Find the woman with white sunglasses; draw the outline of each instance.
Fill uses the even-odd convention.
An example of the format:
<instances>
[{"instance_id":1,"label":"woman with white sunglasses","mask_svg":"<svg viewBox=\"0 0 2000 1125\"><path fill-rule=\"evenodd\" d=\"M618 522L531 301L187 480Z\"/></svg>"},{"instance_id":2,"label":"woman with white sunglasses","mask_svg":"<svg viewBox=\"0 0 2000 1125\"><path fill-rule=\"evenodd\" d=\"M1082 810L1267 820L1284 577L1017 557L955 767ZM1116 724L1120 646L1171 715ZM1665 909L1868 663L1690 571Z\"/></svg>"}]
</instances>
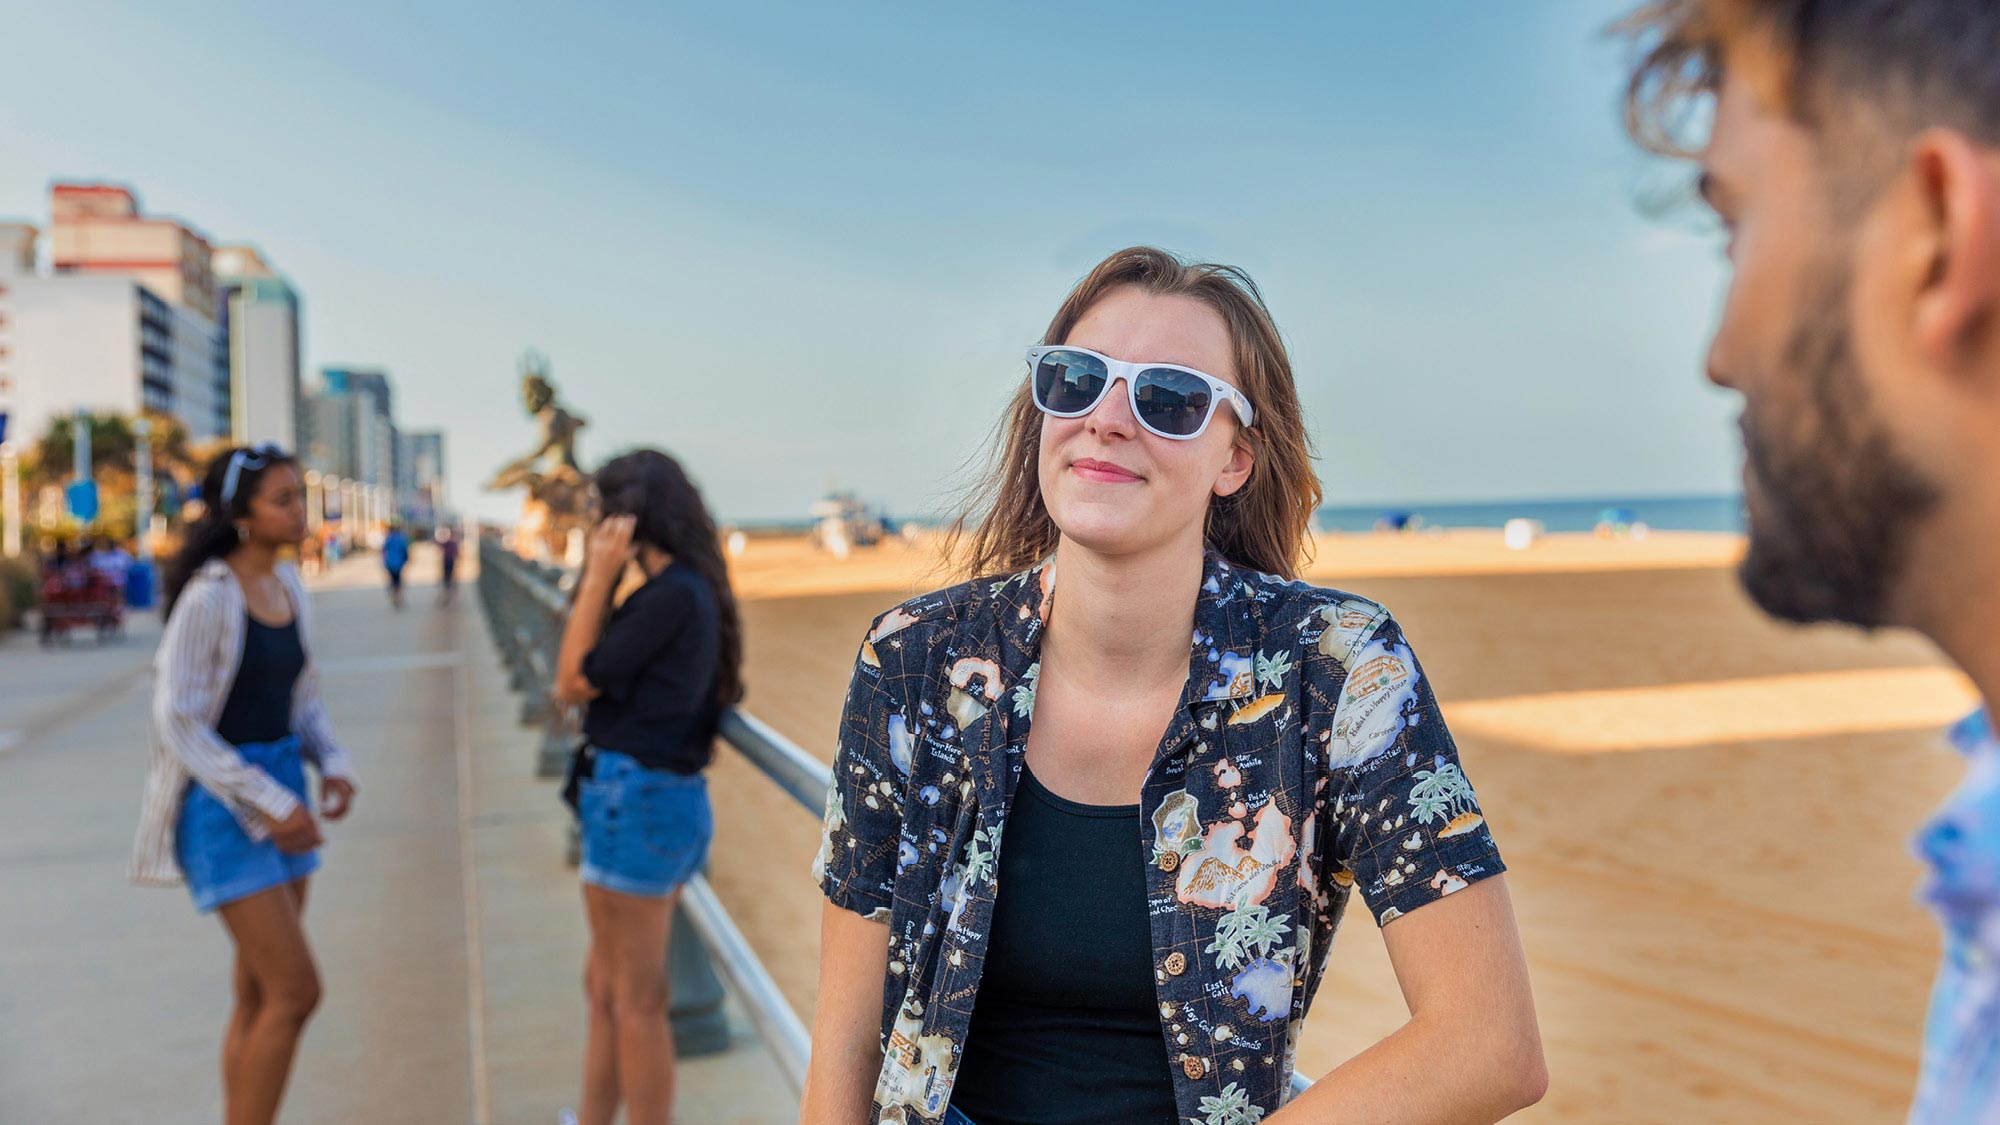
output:
<instances>
[{"instance_id":1,"label":"woman with white sunglasses","mask_svg":"<svg viewBox=\"0 0 2000 1125\"><path fill-rule=\"evenodd\" d=\"M1258 292L1243 273L1139 247L1110 256L1070 293L1029 362L980 504L959 525L952 544L973 581L911 600L877 618L863 643L845 708L817 871L824 896L820 982L803 1119L811 1123L1300 1122L1494 1121L1538 1099L1546 1082L1529 983L1497 850L1425 676L1389 612L1362 598L1296 581L1319 492L1287 354ZM1379 923L1412 1014L1406 1025L1291 1098L1294 1048L1346 902L1357 886Z\"/></svg>"},{"instance_id":2,"label":"woman with white sunglasses","mask_svg":"<svg viewBox=\"0 0 2000 1125\"><path fill-rule=\"evenodd\" d=\"M302 1029L320 999L321 986L302 924L309 876L319 868L320 835L307 795L305 765L321 774L321 816L339 821L351 807L355 789L346 751L337 742L316 688L309 600L295 566L279 557L307 534L303 487L295 460L273 445L228 450L209 466L201 486L205 509L165 571L163 612L166 622L157 656L150 760L132 867L134 881L147 886L185 883L200 913L218 913L235 947L235 1002L222 1047L225 1118L230 1125L260 1125L275 1120Z\"/></svg>"}]
</instances>

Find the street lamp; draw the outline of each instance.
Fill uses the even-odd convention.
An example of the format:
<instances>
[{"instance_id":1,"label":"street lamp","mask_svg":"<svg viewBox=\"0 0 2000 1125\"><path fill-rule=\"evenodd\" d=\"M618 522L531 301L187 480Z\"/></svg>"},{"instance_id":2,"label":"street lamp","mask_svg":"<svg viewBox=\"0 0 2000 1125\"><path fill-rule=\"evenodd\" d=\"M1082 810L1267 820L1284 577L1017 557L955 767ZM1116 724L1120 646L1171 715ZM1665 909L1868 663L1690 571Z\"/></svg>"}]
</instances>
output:
<instances>
[{"instance_id":1,"label":"street lamp","mask_svg":"<svg viewBox=\"0 0 2000 1125\"><path fill-rule=\"evenodd\" d=\"M308 469L304 475L305 493L307 505L308 530L316 534L323 522L323 506L320 488L321 474L316 470Z\"/></svg>"},{"instance_id":2,"label":"street lamp","mask_svg":"<svg viewBox=\"0 0 2000 1125\"><path fill-rule=\"evenodd\" d=\"M135 534L140 562L151 563L153 556L150 527L154 504L154 486L150 420L142 416L133 420L132 431L136 441L135 460Z\"/></svg>"},{"instance_id":3,"label":"street lamp","mask_svg":"<svg viewBox=\"0 0 2000 1125\"><path fill-rule=\"evenodd\" d=\"M13 443L0 444L0 522L4 522L4 539L0 539L0 551L7 559L20 556L22 540L21 528L22 516L18 456Z\"/></svg>"}]
</instances>

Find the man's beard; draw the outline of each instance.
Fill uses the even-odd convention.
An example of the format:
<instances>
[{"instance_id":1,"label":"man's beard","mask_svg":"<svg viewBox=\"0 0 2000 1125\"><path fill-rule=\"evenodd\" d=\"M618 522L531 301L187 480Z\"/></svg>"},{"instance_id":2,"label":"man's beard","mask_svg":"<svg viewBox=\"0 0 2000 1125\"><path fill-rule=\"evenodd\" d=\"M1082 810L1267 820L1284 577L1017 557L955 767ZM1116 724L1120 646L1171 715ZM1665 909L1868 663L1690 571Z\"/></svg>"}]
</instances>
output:
<instances>
[{"instance_id":1,"label":"man's beard","mask_svg":"<svg viewBox=\"0 0 2000 1125\"><path fill-rule=\"evenodd\" d=\"M1749 548L1738 574L1755 604L1773 616L1799 623L1838 621L1870 629L1887 623L1915 529L1939 502L1938 490L1903 459L1880 424L1868 414L1868 392L1855 358L1847 316L1851 271L1834 265L1820 275L1827 280L1814 286L1786 349L1782 376L1803 383L1794 418L1760 416L1747 402L1742 423L1750 488L1759 494L1751 505Z\"/></svg>"}]
</instances>

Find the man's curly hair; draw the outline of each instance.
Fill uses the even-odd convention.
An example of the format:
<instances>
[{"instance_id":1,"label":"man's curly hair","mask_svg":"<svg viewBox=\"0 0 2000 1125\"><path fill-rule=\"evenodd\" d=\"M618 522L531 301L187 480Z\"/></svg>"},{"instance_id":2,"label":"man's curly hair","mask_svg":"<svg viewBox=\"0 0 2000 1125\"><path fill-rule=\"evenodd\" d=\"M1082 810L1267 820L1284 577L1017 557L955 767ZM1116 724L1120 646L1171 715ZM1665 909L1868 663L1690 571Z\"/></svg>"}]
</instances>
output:
<instances>
[{"instance_id":1,"label":"man's curly hair","mask_svg":"<svg viewBox=\"0 0 2000 1125\"><path fill-rule=\"evenodd\" d=\"M1652 0L1613 28L1637 49L1638 57L1625 92L1627 130L1644 149L1660 154L1687 158L1700 151L1704 101L1720 89L1726 68L1737 67L1767 103L1813 130L1859 125L1872 129L1879 140L1898 142L1929 126L1952 128L1986 144L2000 143L2000 5L1995 0Z\"/></svg>"}]
</instances>

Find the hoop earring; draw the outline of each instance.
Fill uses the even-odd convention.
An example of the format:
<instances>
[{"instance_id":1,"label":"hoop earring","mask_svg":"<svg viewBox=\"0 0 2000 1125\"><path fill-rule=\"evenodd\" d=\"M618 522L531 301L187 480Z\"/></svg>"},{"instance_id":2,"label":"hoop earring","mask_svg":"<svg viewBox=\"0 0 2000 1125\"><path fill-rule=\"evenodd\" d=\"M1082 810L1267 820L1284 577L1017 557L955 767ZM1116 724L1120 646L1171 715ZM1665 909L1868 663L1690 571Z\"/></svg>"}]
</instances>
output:
<instances>
[{"instance_id":1,"label":"hoop earring","mask_svg":"<svg viewBox=\"0 0 2000 1125\"><path fill-rule=\"evenodd\" d=\"M234 525L238 542L241 543L247 539L247 533L245 527L239 523Z\"/></svg>"}]
</instances>

